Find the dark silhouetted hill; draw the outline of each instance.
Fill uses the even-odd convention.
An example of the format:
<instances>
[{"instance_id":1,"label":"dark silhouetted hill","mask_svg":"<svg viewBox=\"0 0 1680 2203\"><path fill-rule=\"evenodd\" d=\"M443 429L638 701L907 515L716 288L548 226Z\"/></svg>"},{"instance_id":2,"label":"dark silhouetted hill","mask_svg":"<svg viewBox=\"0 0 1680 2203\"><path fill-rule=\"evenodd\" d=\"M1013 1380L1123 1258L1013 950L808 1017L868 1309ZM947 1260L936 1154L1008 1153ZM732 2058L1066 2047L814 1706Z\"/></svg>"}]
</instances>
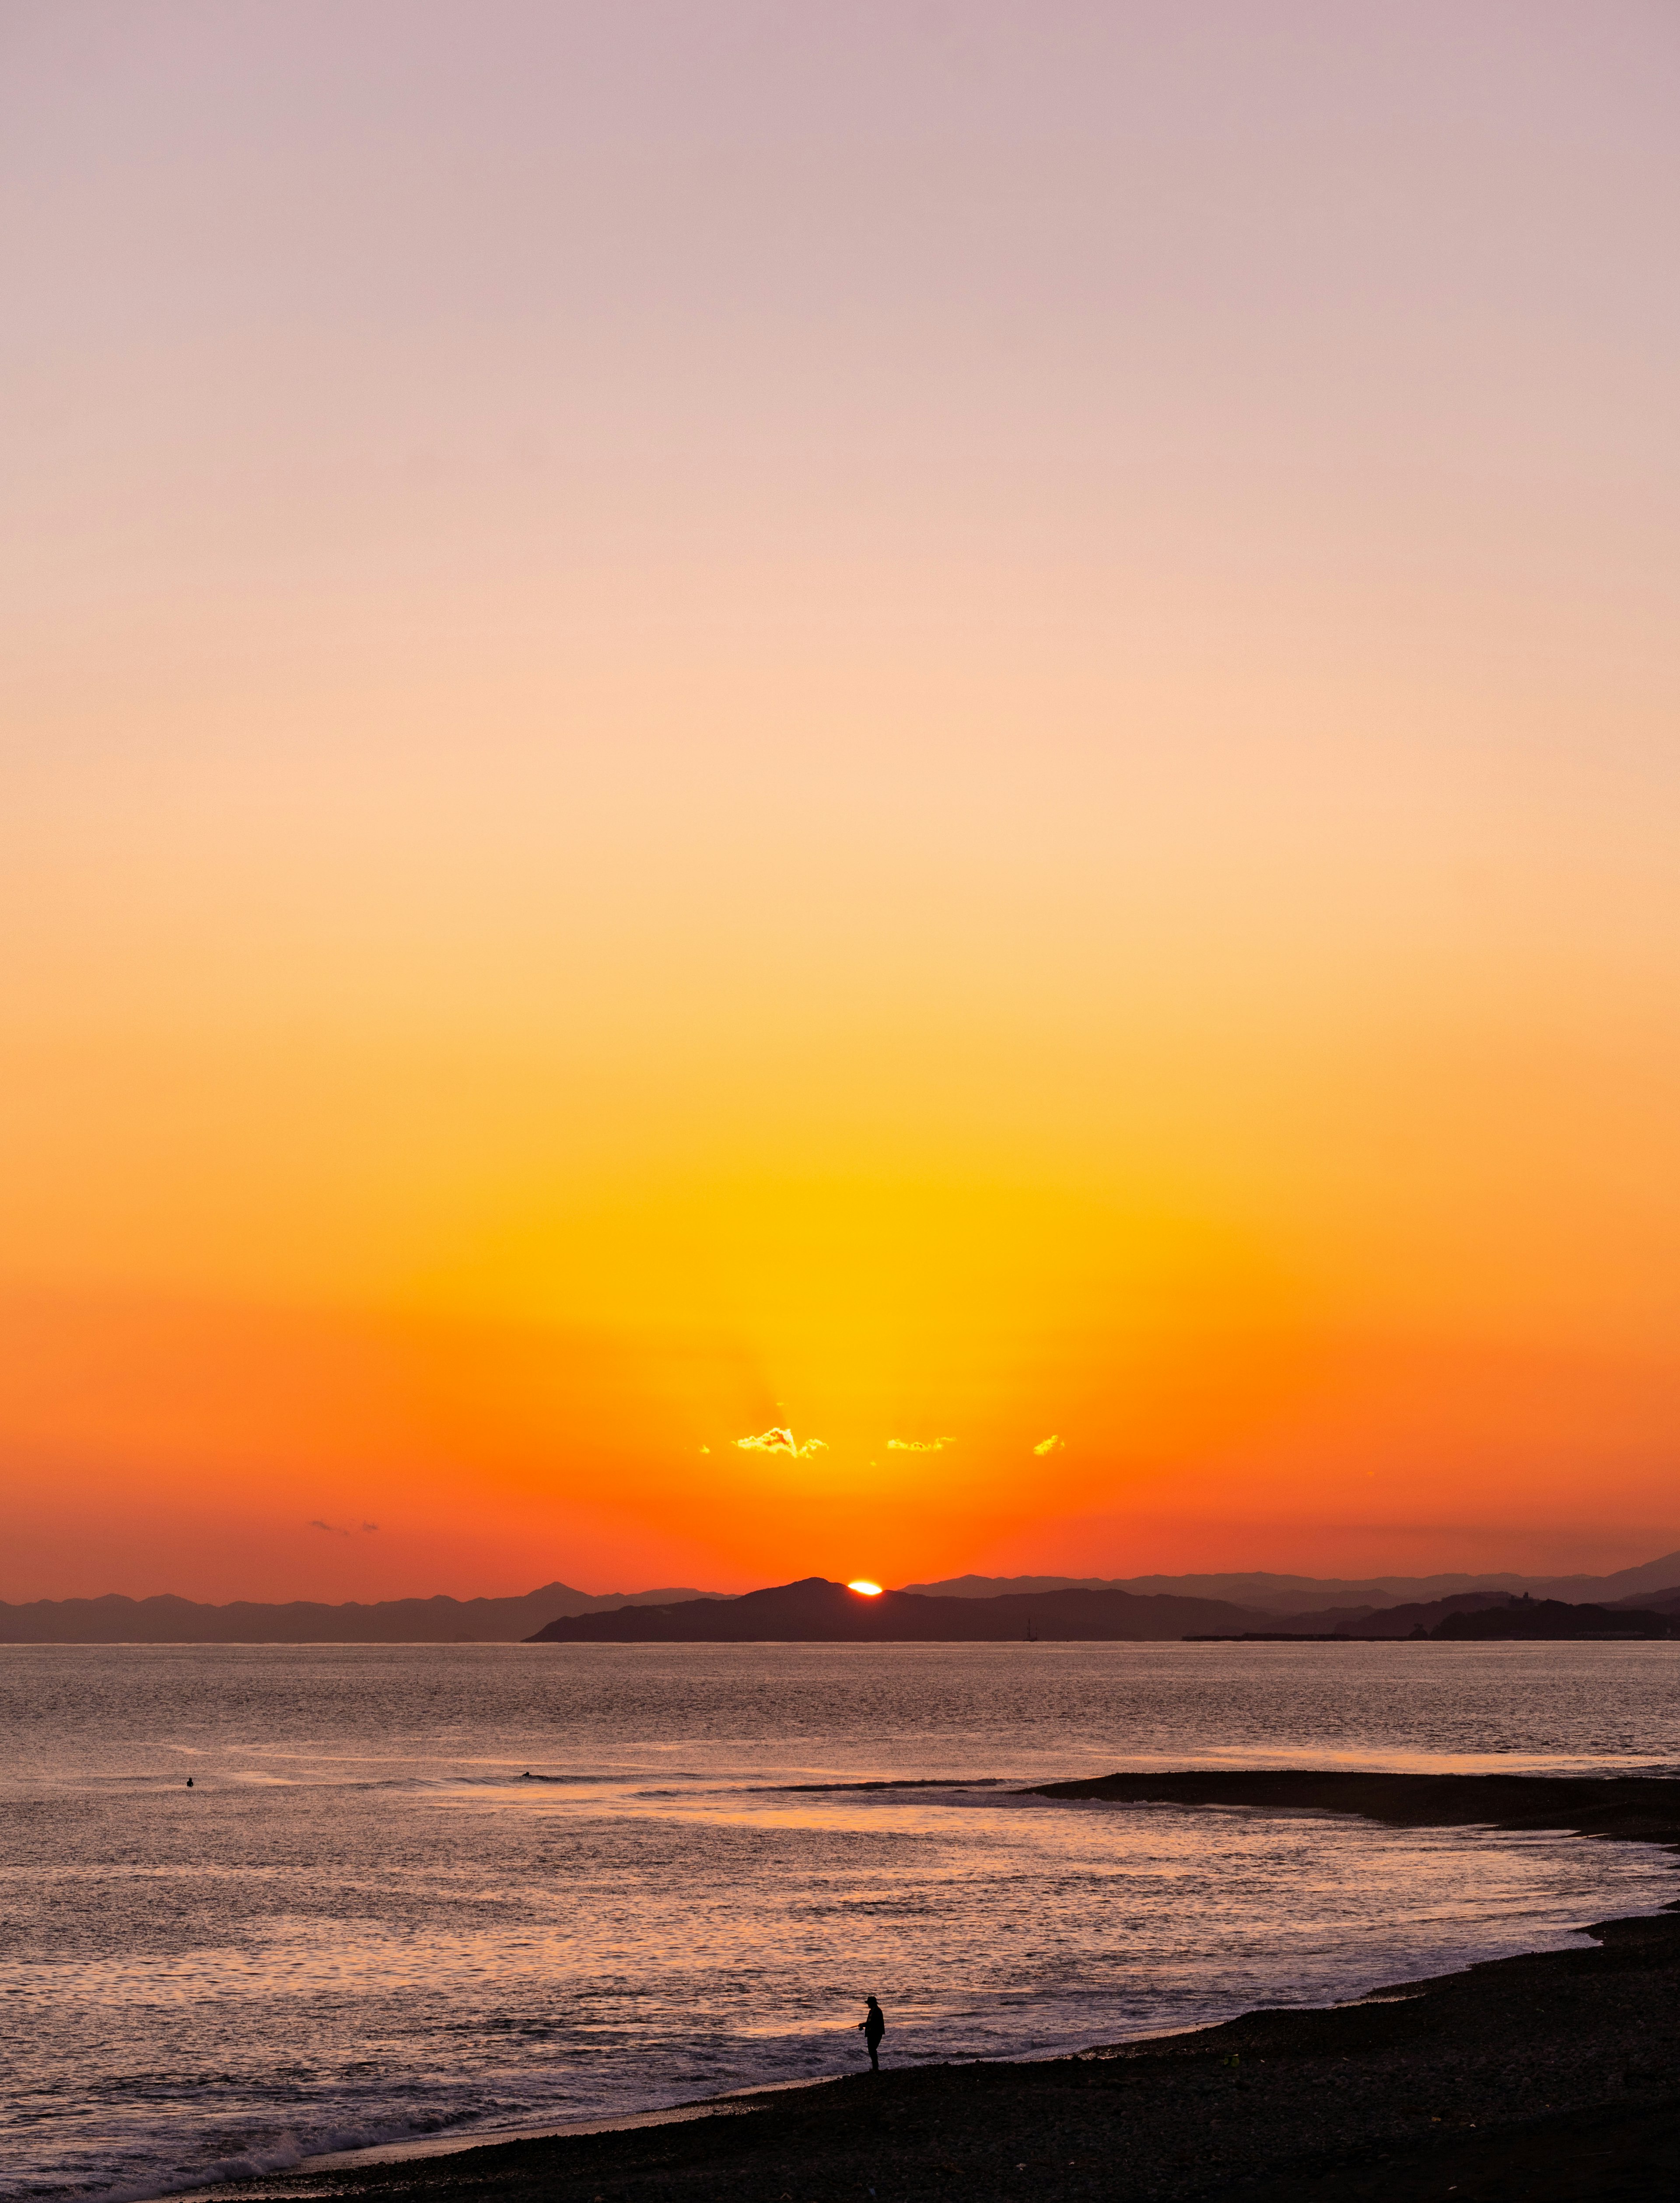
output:
<instances>
[{"instance_id":1,"label":"dark silhouetted hill","mask_svg":"<svg viewBox=\"0 0 1680 2203\"><path fill-rule=\"evenodd\" d=\"M964 1599L888 1591L872 1598L820 1577L746 1593L723 1604L694 1601L556 1620L535 1633L533 1641L565 1643L723 1642L998 1642L1037 1638L1047 1640L1173 1640L1198 1632L1238 1631L1264 1627L1271 1616L1220 1602L1084 1589Z\"/></svg>"},{"instance_id":2,"label":"dark silhouetted hill","mask_svg":"<svg viewBox=\"0 0 1680 2203\"><path fill-rule=\"evenodd\" d=\"M1375 1639L1409 1637L1418 1629L1429 1630L1454 1614L1476 1612L1509 1604L1509 1594L1479 1591L1428 1602L1412 1602L1388 1607L1314 1609L1294 1618L1296 1627L1335 1631L1350 1637Z\"/></svg>"},{"instance_id":3,"label":"dark silhouetted hill","mask_svg":"<svg viewBox=\"0 0 1680 2203\"><path fill-rule=\"evenodd\" d=\"M517 1598L460 1600L443 1596L363 1604L234 1602L225 1605L203 1604L168 1594L137 1600L120 1595L0 1606L0 1643L285 1643L522 1642L557 1615L609 1610L638 1602L704 1601L714 1595L675 1586L640 1592L590 1595L557 1582Z\"/></svg>"},{"instance_id":4,"label":"dark silhouetted hill","mask_svg":"<svg viewBox=\"0 0 1680 2203\"><path fill-rule=\"evenodd\" d=\"M1476 1612L1451 1615L1426 1633L1439 1641L1557 1641L1587 1639L1663 1639L1680 1634L1680 1616L1648 1610L1522 1598Z\"/></svg>"}]
</instances>

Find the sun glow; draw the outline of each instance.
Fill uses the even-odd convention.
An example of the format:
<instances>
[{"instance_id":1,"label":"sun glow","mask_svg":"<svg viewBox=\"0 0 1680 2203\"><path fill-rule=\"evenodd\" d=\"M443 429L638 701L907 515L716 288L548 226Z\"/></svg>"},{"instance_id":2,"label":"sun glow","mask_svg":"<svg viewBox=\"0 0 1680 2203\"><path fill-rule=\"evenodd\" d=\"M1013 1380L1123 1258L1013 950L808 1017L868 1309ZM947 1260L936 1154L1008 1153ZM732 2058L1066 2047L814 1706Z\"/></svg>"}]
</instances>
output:
<instances>
[{"instance_id":1,"label":"sun glow","mask_svg":"<svg viewBox=\"0 0 1680 2203\"><path fill-rule=\"evenodd\" d=\"M849 1582L846 1587L854 1592L870 1598L881 1595L883 1587L870 1580L859 1579Z\"/></svg>"},{"instance_id":2,"label":"sun glow","mask_svg":"<svg viewBox=\"0 0 1680 2203\"><path fill-rule=\"evenodd\" d=\"M1449 9L1300 8L985 8L987 67L956 70L909 9L785 7L743 65L714 15L509 5L470 43L445 5L405 8L404 68L378 69L368 9L219 8L191 43L147 10L143 110L36 6L4 51L32 115L5 148L37 220L7 328L30 394L0 428L32 521L0 788L0 1343L1 1596L337 1601L683 1586L727 1594L808 1579L865 1530L901 1588L968 1574L1597 1572L1677 1548L1680 878L1668 837L1678 674L1649 570L1677 334L1651 314L1675 43L1668 11L1479 8L1441 70ZM257 227L269 263L228 311L223 232ZM1362 200L1359 282L1327 196L1353 165ZM1594 188L1562 185L1553 117Z\"/></svg>"}]
</instances>

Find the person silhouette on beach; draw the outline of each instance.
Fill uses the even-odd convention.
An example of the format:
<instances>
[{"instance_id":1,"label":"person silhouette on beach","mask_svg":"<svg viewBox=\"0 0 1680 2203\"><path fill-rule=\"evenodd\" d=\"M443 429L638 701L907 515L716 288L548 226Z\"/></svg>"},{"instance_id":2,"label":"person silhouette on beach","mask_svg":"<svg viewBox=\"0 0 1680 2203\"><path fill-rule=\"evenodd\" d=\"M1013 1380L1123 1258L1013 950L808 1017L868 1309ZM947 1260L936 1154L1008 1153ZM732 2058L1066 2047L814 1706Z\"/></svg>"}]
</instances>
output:
<instances>
[{"instance_id":1,"label":"person silhouette on beach","mask_svg":"<svg viewBox=\"0 0 1680 2203\"><path fill-rule=\"evenodd\" d=\"M867 2010L865 2019L859 2023L859 2031L864 2034L872 2070L879 2071L879 2046L885 2029L884 2014L872 1993L866 1998Z\"/></svg>"}]
</instances>

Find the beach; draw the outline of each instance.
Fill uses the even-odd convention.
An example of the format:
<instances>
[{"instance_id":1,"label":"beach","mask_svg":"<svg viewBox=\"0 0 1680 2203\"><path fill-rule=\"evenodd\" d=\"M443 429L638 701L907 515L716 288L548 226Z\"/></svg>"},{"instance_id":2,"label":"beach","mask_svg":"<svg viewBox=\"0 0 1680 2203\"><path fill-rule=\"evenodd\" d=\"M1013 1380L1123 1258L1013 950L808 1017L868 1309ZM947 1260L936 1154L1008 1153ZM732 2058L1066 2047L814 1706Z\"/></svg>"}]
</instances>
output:
<instances>
[{"instance_id":1,"label":"beach","mask_svg":"<svg viewBox=\"0 0 1680 2203\"><path fill-rule=\"evenodd\" d=\"M1209 2029L1037 2062L940 2064L894 2070L882 2072L735 2100L700 2120L469 2149L447 2156L315 2170L216 2188L227 2198L415 2198L415 2203L516 2203L554 2195L604 2203L656 2197L694 2203L887 2203L897 2197L1134 2197L1154 2199L1323 2197L1325 2203L1416 2203L1451 2194L1474 2203L1653 2195L1671 2190L1680 2172L1680 1918L1674 1910L1591 1925L1589 1947L1502 1958L1425 1982L1407 1982L1328 2010L1260 2010ZM1209 1804L1322 1811L1326 1781L1376 1816L1433 1816L1450 1824L1573 1828L1597 1840L1680 1846L1680 1781L1655 1778L1559 1781L1541 1777L1348 1776L1280 1770L1111 1778L1050 1787L1065 1797L1142 1798L1212 1789Z\"/></svg>"}]
</instances>

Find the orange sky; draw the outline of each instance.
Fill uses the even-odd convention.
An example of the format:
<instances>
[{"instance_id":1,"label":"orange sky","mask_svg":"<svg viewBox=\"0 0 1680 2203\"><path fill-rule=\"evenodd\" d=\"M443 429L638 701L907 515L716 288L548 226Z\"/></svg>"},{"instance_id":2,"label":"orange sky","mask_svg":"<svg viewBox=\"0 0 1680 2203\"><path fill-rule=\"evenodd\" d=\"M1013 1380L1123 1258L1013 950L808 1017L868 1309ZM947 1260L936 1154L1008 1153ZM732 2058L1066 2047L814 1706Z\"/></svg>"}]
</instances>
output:
<instances>
[{"instance_id":1,"label":"orange sky","mask_svg":"<svg viewBox=\"0 0 1680 2203\"><path fill-rule=\"evenodd\" d=\"M1616 1567L1680 1544L1676 781L1676 21L1652 6L1107 5L374 4L222 9L54 3L9 9L3 59L9 697L0 767L1 1595L362 1596L963 1572Z\"/></svg>"}]
</instances>

